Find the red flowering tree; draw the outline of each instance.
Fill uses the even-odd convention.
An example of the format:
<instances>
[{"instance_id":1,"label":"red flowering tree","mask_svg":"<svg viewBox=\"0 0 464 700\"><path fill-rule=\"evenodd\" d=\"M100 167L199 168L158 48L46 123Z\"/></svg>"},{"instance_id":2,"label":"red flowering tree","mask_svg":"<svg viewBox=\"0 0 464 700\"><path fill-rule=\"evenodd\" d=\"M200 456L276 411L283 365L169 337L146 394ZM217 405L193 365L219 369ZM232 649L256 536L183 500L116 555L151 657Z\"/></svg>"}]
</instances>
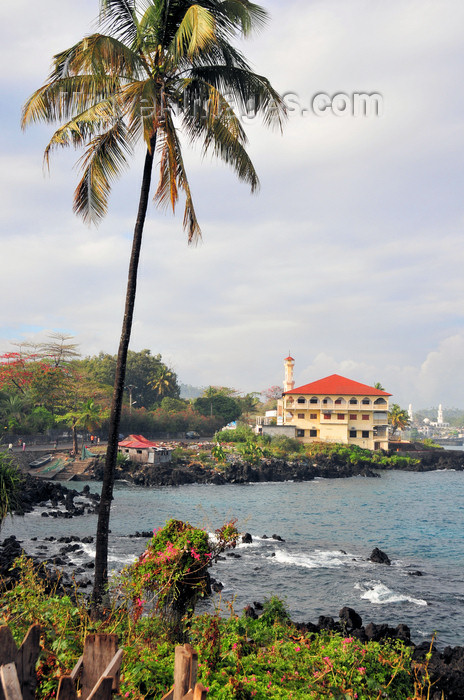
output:
<instances>
[{"instance_id":1,"label":"red flowering tree","mask_svg":"<svg viewBox=\"0 0 464 700\"><path fill-rule=\"evenodd\" d=\"M239 534L235 526L235 520L229 522L215 532L215 539L210 539L207 532L182 521L170 519L164 527L155 531L145 550L136 562L123 572L123 581L133 604L136 619L142 614L148 594L153 597L154 607L162 616L172 637L179 641L183 641L189 620L193 614L196 602L208 592L207 569L226 548L235 547Z\"/></svg>"}]
</instances>

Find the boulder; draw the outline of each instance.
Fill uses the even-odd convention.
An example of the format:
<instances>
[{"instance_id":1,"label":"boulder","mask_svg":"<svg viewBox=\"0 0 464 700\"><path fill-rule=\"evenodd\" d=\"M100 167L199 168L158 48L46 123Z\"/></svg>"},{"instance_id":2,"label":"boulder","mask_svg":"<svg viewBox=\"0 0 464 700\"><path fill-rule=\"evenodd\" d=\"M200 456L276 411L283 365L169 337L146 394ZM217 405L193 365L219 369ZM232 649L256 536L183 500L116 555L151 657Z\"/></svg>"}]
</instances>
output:
<instances>
[{"instance_id":1,"label":"boulder","mask_svg":"<svg viewBox=\"0 0 464 700\"><path fill-rule=\"evenodd\" d=\"M376 547L375 547L372 552L368 560L375 563L379 563L387 565L391 565L391 562L388 556L383 551Z\"/></svg>"},{"instance_id":2,"label":"boulder","mask_svg":"<svg viewBox=\"0 0 464 700\"><path fill-rule=\"evenodd\" d=\"M353 609L349 607L343 607L339 613L340 622L346 631L350 631L356 629L360 629L362 626L362 619L360 615Z\"/></svg>"}]
</instances>

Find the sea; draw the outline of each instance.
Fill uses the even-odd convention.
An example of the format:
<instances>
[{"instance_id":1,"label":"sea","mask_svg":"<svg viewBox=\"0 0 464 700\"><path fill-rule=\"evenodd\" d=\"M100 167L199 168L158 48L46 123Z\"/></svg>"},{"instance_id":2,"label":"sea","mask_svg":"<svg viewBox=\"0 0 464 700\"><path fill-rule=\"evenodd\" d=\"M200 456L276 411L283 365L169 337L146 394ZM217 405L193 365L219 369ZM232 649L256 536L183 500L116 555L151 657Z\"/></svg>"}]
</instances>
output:
<instances>
[{"instance_id":1,"label":"sea","mask_svg":"<svg viewBox=\"0 0 464 700\"><path fill-rule=\"evenodd\" d=\"M182 519L213 532L227 520L237 518L238 530L252 534L252 544L239 544L232 556L226 556L212 566L211 575L224 585L222 592L201 603L199 610L217 610L228 615L232 607L238 614L247 605L276 595L284 600L293 620L303 622L317 622L319 615L337 618L342 606L353 607L361 616L364 623L408 624L414 643L430 639L435 633L439 648L464 644L464 473L446 470L422 473L394 471L382 472L380 478L317 479L307 482L261 483L241 485L190 485L146 488L118 482L115 487L110 526L109 564L114 572L136 559L145 548L147 537L132 537L136 532L150 531L163 525L170 518ZM70 535L83 536L96 534L96 514L66 519L42 518L43 507L29 514L7 519L2 528L2 539L14 533L28 553L52 557L63 544L46 542L44 538ZM76 568L95 556L94 544L84 544L82 554L73 554ZM391 559L391 566L372 563L368 558L376 546ZM101 483L89 482L92 492L100 491ZM85 483L72 484L79 492ZM283 541L271 538L277 534Z\"/></svg>"}]
</instances>

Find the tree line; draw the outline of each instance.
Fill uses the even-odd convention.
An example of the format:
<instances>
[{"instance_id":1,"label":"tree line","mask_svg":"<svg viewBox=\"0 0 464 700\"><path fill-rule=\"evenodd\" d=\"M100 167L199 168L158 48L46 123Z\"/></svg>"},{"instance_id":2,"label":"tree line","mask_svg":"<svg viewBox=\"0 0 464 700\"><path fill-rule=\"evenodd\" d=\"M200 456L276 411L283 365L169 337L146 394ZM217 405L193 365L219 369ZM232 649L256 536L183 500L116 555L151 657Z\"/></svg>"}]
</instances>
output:
<instances>
[{"instance_id":1,"label":"tree line","mask_svg":"<svg viewBox=\"0 0 464 700\"><path fill-rule=\"evenodd\" d=\"M92 431L102 437L107 435L110 403L115 379L117 357L101 351L98 355L81 358L77 345L70 336L54 334L42 344L23 344L14 351L0 354L0 422L4 439L12 440L34 434L48 435L53 439L61 432L70 430L76 442L78 432ZM211 435L226 424L254 411L261 406L256 392L241 396L232 388L212 386L204 389L202 396L192 400L181 399L177 373L162 360L161 354L152 354L148 348L137 352L128 350L126 377L120 429L121 434L133 433L154 436L194 431L202 435Z\"/></svg>"}]
</instances>

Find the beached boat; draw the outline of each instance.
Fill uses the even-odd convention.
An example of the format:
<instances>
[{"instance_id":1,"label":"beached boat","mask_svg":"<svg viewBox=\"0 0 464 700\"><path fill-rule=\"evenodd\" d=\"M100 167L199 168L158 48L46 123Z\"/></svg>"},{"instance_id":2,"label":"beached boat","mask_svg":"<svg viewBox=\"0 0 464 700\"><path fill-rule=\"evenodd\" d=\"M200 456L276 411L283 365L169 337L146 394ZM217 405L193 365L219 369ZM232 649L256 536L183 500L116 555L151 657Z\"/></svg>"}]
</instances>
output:
<instances>
[{"instance_id":1,"label":"beached boat","mask_svg":"<svg viewBox=\"0 0 464 700\"><path fill-rule=\"evenodd\" d=\"M43 466L49 462L52 458L52 454L47 454L29 463L29 467L35 469L33 468L38 468Z\"/></svg>"}]
</instances>

